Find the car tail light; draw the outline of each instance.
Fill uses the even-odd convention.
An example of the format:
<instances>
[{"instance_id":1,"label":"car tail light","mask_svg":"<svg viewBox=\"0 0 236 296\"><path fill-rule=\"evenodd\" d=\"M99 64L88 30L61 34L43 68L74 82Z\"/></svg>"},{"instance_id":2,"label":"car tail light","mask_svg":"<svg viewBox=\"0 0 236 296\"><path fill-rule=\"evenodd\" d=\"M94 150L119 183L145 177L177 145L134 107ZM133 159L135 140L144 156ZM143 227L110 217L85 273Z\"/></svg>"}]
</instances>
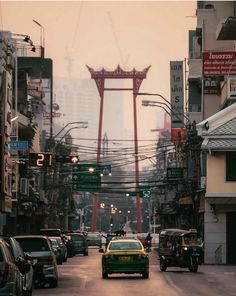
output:
<instances>
[{"instance_id":1,"label":"car tail light","mask_svg":"<svg viewBox=\"0 0 236 296\"><path fill-rule=\"evenodd\" d=\"M4 269L4 270L0 284L1 288L2 287L5 285L7 281L10 268L9 264L7 263L6 262Z\"/></svg>"},{"instance_id":2,"label":"car tail light","mask_svg":"<svg viewBox=\"0 0 236 296\"><path fill-rule=\"evenodd\" d=\"M53 258L51 257L41 257L43 258L39 258L38 262L39 262L44 265L53 265Z\"/></svg>"},{"instance_id":3,"label":"car tail light","mask_svg":"<svg viewBox=\"0 0 236 296\"><path fill-rule=\"evenodd\" d=\"M104 257L107 259L114 259L114 255L111 255L109 254Z\"/></svg>"},{"instance_id":4,"label":"car tail light","mask_svg":"<svg viewBox=\"0 0 236 296\"><path fill-rule=\"evenodd\" d=\"M140 260L146 257L147 256L143 254L139 254L138 256L138 260Z\"/></svg>"}]
</instances>

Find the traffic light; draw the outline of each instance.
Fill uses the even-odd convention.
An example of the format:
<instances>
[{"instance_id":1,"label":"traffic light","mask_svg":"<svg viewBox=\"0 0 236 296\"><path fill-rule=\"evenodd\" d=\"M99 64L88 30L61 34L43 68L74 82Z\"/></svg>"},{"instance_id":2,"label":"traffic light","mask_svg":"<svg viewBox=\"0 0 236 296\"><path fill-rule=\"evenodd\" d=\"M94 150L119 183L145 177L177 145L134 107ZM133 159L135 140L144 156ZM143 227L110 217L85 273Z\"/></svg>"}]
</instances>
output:
<instances>
[{"instance_id":1,"label":"traffic light","mask_svg":"<svg viewBox=\"0 0 236 296\"><path fill-rule=\"evenodd\" d=\"M78 156L72 155L74 156L58 155L56 157L56 162L63 163L65 163L78 164L80 160Z\"/></svg>"},{"instance_id":2,"label":"traffic light","mask_svg":"<svg viewBox=\"0 0 236 296\"><path fill-rule=\"evenodd\" d=\"M112 228L113 224L113 219L114 218L110 217L110 225Z\"/></svg>"},{"instance_id":3,"label":"traffic light","mask_svg":"<svg viewBox=\"0 0 236 296\"><path fill-rule=\"evenodd\" d=\"M48 167L52 166L53 162L53 158L52 153L43 152L40 152L36 153L29 153L29 166L40 167Z\"/></svg>"},{"instance_id":4,"label":"traffic light","mask_svg":"<svg viewBox=\"0 0 236 296\"><path fill-rule=\"evenodd\" d=\"M70 156L70 163L75 164L77 164L80 160L78 156Z\"/></svg>"}]
</instances>

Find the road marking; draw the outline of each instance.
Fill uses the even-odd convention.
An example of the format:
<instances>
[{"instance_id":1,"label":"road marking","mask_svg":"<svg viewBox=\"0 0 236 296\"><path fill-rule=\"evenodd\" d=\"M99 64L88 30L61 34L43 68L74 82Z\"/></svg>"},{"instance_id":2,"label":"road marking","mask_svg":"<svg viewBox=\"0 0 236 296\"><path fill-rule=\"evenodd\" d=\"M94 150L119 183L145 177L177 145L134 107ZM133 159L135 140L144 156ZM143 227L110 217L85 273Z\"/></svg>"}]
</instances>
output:
<instances>
[{"instance_id":1,"label":"road marking","mask_svg":"<svg viewBox=\"0 0 236 296\"><path fill-rule=\"evenodd\" d=\"M85 289L87 281L87 278L89 277L85 276L83 277L79 277L82 279L81 288L81 289Z\"/></svg>"},{"instance_id":2,"label":"road marking","mask_svg":"<svg viewBox=\"0 0 236 296\"><path fill-rule=\"evenodd\" d=\"M63 273L60 275L65 276L70 276L74 274L70 273Z\"/></svg>"},{"instance_id":3,"label":"road marking","mask_svg":"<svg viewBox=\"0 0 236 296\"><path fill-rule=\"evenodd\" d=\"M216 280L208 278L207 281L210 282L216 282Z\"/></svg>"},{"instance_id":4,"label":"road marking","mask_svg":"<svg viewBox=\"0 0 236 296\"><path fill-rule=\"evenodd\" d=\"M235 275L235 272L224 272L225 275Z\"/></svg>"},{"instance_id":5,"label":"road marking","mask_svg":"<svg viewBox=\"0 0 236 296\"><path fill-rule=\"evenodd\" d=\"M184 295L184 294L183 290L176 285L175 284L171 278L167 275L164 275L164 276L169 284L171 286L175 289L173 290L176 290L178 294L179 296L179 294Z\"/></svg>"}]
</instances>

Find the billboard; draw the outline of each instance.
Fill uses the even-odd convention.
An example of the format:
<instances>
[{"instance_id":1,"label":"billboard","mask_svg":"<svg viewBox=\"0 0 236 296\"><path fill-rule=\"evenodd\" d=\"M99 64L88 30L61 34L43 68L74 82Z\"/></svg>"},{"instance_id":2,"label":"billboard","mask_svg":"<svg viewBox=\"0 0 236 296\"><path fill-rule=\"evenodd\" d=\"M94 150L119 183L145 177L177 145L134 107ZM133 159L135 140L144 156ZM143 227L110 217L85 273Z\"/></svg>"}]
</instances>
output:
<instances>
[{"instance_id":1,"label":"billboard","mask_svg":"<svg viewBox=\"0 0 236 296\"><path fill-rule=\"evenodd\" d=\"M203 52L203 75L213 76L232 75L236 75L236 51L220 51L218 52L211 51L207 52Z\"/></svg>"},{"instance_id":2,"label":"billboard","mask_svg":"<svg viewBox=\"0 0 236 296\"><path fill-rule=\"evenodd\" d=\"M172 128L179 128L184 127L184 100L183 79L183 61L171 61L170 64L170 83L171 105L171 124Z\"/></svg>"}]
</instances>

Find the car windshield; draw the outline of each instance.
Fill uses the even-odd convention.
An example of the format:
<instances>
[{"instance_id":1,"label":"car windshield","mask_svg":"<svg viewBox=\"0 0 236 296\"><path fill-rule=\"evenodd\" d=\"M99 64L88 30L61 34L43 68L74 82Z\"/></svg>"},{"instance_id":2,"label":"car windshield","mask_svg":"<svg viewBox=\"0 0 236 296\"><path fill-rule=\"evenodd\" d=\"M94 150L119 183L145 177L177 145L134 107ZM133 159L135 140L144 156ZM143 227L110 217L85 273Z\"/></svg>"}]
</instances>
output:
<instances>
[{"instance_id":1,"label":"car windshield","mask_svg":"<svg viewBox=\"0 0 236 296\"><path fill-rule=\"evenodd\" d=\"M196 234L190 234L183 237L183 239L185 244L194 244L201 245L202 243L202 238Z\"/></svg>"},{"instance_id":2,"label":"car windshield","mask_svg":"<svg viewBox=\"0 0 236 296\"><path fill-rule=\"evenodd\" d=\"M81 235L71 235L72 240L75 241L84 241L84 237Z\"/></svg>"},{"instance_id":3,"label":"car windshield","mask_svg":"<svg viewBox=\"0 0 236 296\"><path fill-rule=\"evenodd\" d=\"M24 252L34 252L45 251L49 251L50 249L47 240L42 238L16 238L17 240L20 244Z\"/></svg>"},{"instance_id":4,"label":"car windshield","mask_svg":"<svg viewBox=\"0 0 236 296\"><path fill-rule=\"evenodd\" d=\"M138 250L141 250L142 248L141 244L138 242L115 242L115 241L110 243L109 250L123 250L121 251L130 250L134 251Z\"/></svg>"}]
</instances>

